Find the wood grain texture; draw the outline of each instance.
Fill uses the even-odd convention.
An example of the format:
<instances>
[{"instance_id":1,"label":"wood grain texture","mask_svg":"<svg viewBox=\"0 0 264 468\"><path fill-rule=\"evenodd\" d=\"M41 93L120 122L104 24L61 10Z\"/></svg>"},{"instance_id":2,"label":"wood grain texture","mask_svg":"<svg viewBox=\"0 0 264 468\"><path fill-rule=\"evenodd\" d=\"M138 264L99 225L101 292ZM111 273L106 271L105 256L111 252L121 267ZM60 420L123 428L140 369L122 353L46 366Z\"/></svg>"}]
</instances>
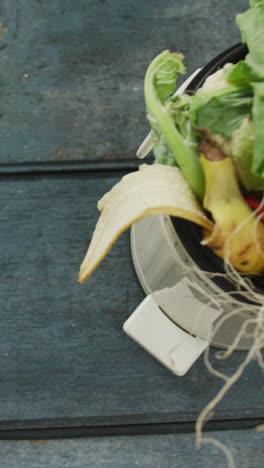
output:
<instances>
[{"instance_id":1,"label":"wood grain texture","mask_svg":"<svg viewBox=\"0 0 264 468\"><path fill-rule=\"evenodd\" d=\"M201 358L184 378L176 378L123 333L121 325L143 298L143 293L136 279L130 256L129 233L124 233L113 249L88 282L82 286L77 285L77 273L97 218L96 201L121 177L119 172L103 174L89 174L12 177L0 180L0 243L1 247L0 290L0 428L23 427L27 420L31 420L31 427L42 425L65 418L74 425L139 424L167 422L194 422L202 407L215 395L222 382L207 372ZM219 406L214 419L264 418L263 391L263 374L254 362ZM219 363L219 370L232 374L244 353L236 353L232 359Z\"/></svg>"},{"instance_id":2,"label":"wood grain texture","mask_svg":"<svg viewBox=\"0 0 264 468\"><path fill-rule=\"evenodd\" d=\"M188 73L205 64L217 54L241 39L234 22L234 16L248 7L248 0L195 0L167 0L160 2L156 0L125 2L121 0L54 0L50 2L30 0L1 0L0 11L0 161L7 162L59 160L113 160L134 158L136 150L148 130L143 99L143 81L146 68L151 59L164 49L180 51L185 54Z\"/></svg>"},{"instance_id":3,"label":"wood grain texture","mask_svg":"<svg viewBox=\"0 0 264 468\"><path fill-rule=\"evenodd\" d=\"M210 468L214 466L218 468L227 468L226 458L220 450L210 445L204 445L199 451L195 447L195 435L179 435L153 436L116 437L50 441L41 440L37 442L1 442L1 467L6 468L26 468L30 467L39 468L48 468L52 467L61 468L128 468L132 467L149 468L194 468ZM263 455L264 433L249 430L247 431L230 431L210 433L212 437L227 445L233 455L237 468L263 468Z\"/></svg>"}]
</instances>

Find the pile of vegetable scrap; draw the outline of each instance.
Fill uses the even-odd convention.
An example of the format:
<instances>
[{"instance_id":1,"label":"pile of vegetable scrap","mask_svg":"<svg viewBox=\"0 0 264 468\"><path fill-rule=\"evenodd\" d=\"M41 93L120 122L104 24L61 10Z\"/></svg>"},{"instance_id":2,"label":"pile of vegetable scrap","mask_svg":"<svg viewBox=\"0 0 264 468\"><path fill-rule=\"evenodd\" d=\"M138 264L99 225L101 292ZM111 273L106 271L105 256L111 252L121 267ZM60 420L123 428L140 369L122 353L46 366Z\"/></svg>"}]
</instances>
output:
<instances>
[{"instance_id":1,"label":"pile of vegetable scrap","mask_svg":"<svg viewBox=\"0 0 264 468\"><path fill-rule=\"evenodd\" d=\"M249 9L235 18L241 34L241 41L247 45L248 53L244 59L234 64L228 64L207 79L203 86L194 94L186 92L177 97L174 93L178 75L185 72L182 55L165 51L156 57L147 69L144 88L147 116L150 124L155 164L145 165L138 171L124 177L99 203L99 208L102 212L87 253L80 270L79 281L84 282L99 264L120 234L133 223L144 216L163 213L188 219L200 225L203 230L203 244L208 246L220 257L240 272L251 274L264 272L264 225L261 221L263 213L262 203L264 184L264 53L262 45L264 34L264 0L251 0Z\"/></svg>"}]
</instances>

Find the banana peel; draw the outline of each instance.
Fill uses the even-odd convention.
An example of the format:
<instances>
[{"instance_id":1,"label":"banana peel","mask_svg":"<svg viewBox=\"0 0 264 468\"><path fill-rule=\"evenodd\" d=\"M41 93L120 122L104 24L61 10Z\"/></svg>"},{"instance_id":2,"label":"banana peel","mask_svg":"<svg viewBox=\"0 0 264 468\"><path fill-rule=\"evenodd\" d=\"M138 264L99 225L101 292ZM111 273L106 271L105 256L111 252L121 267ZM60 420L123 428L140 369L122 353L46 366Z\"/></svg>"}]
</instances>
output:
<instances>
[{"instance_id":1,"label":"banana peel","mask_svg":"<svg viewBox=\"0 0 264 468\"><path fill-rule=\"evenodd\" d=\"M123 177L98 203L98 208L101 213L88 249L84 259L81 265L78 280L82 284L93 272L104 258L120 235L135 222L147 216L163 214L180 217L197 223L208 231L212 230L213 224L207 217L189 185L178 168L157 164L148 165L144 164L139 167L139 170Z\"/></svg>"}]
</instances>

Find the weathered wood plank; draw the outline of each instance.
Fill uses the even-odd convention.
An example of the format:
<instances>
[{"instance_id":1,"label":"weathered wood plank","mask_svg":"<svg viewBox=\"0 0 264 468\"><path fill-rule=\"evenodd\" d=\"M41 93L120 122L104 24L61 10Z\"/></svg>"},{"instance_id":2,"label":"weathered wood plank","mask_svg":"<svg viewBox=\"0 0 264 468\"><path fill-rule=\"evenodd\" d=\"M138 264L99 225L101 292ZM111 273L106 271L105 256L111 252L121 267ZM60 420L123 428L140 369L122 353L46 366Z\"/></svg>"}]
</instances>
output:
<instances>
[{"instance_id":1,"label":"weathered wood plank","mask_svg":"<svg viewBox=\"0 0 264 468\"><path fill-rule=\"evenodd\" d=\"M210 445L204 445L199 451L195 447L195 440L194 435L180 435L152 436L116 437L50 441L28 442L1 442L1 463L3 468L26 468L30 467L39 468L48 468L52 466L59 468L82 468L86 467L97 468L109 467L116 468L127 468L138 466L142 468L170 468L174 467L181 468L210 468L214 466L221 468L227 468L226 458L219 449ZM264 433L249 430L247 431L231 431L210 433L209 435L226 444L232 454L237 467L244 468L263 468L263 455Z\"/></svg>"},{"instance_id":2,"label":"weathered wood plank","mask_svg":"<svg viewBox=\"0 0 264 468\"><path fill-rule=\"evenodd\" d=\"M160 2L154 0L144 1L100 0L54 0L50 2L30 0L1 0L0 11L0 77L1 97L0 156L1 162L57 160L77 160L134 158L136 149L148 130L143 99L143 81L146 67L152 58L166 48L184 52L188 72L192 72L224 49L239 41L240 37L234 22L234 15L248 7L248 0L223 0L219 2L212 0L167 0Z\"/></svg>"},{"instance_id":3,"label":"weathered wood plank","mask_svg":"<svg viewBox=\"0 0 264 468\"><path fill-rule=\"evenodd\" d=\"M213 397L220 386L219 380L209 375L201 358L184 378L176 378L123 333L121 325L142 299L143 293L137 281L131 262L128 232L123 235L100 267L86 284L80 286L76 283L78 269L97 218L96 200L119 179L120 173L86 174L15 177L0 181L0 243L1 247L0 290L0 426L4 427L7 420L9 429L23 426L23 421L32 420L31 428L46 421L65 417L77 424L156 423L163 422L194 421L202 407ZM221 404L215 415L215 419L264 418L263 391L263 375L254 362ZM218 364L223 372L232 373L243 356L238 352L231 360Z\"/></svg>"}]
</instances>

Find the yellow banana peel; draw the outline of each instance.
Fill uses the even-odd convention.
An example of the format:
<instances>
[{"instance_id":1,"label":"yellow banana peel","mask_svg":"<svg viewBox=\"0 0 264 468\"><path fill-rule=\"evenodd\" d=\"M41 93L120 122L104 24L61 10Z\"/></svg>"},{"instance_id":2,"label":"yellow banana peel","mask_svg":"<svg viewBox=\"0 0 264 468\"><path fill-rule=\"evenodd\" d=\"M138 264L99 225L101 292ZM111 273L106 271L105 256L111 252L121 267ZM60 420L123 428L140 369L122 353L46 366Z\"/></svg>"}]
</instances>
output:
<instances>
[{"instance_id":1,"label":"yellow banana peel","mask_svg":"<svg viewBox=\"0 0 264 468\"><path fill-rule=\"evenodd\" d=\"M119 182L99 201L98 206L101 213L90 244L87 252L80 268L79 277L79 282L82 283L90 276L111 248L122 232L134 223L144 217L152 215L163 214L180 217L195 222L208 230L212 230L212 223L207 217L189 185L178 168L157 164L147 165L145 164L140 166L138 171L132 173L127 175Z\"/></svg>"}]
</instances>

